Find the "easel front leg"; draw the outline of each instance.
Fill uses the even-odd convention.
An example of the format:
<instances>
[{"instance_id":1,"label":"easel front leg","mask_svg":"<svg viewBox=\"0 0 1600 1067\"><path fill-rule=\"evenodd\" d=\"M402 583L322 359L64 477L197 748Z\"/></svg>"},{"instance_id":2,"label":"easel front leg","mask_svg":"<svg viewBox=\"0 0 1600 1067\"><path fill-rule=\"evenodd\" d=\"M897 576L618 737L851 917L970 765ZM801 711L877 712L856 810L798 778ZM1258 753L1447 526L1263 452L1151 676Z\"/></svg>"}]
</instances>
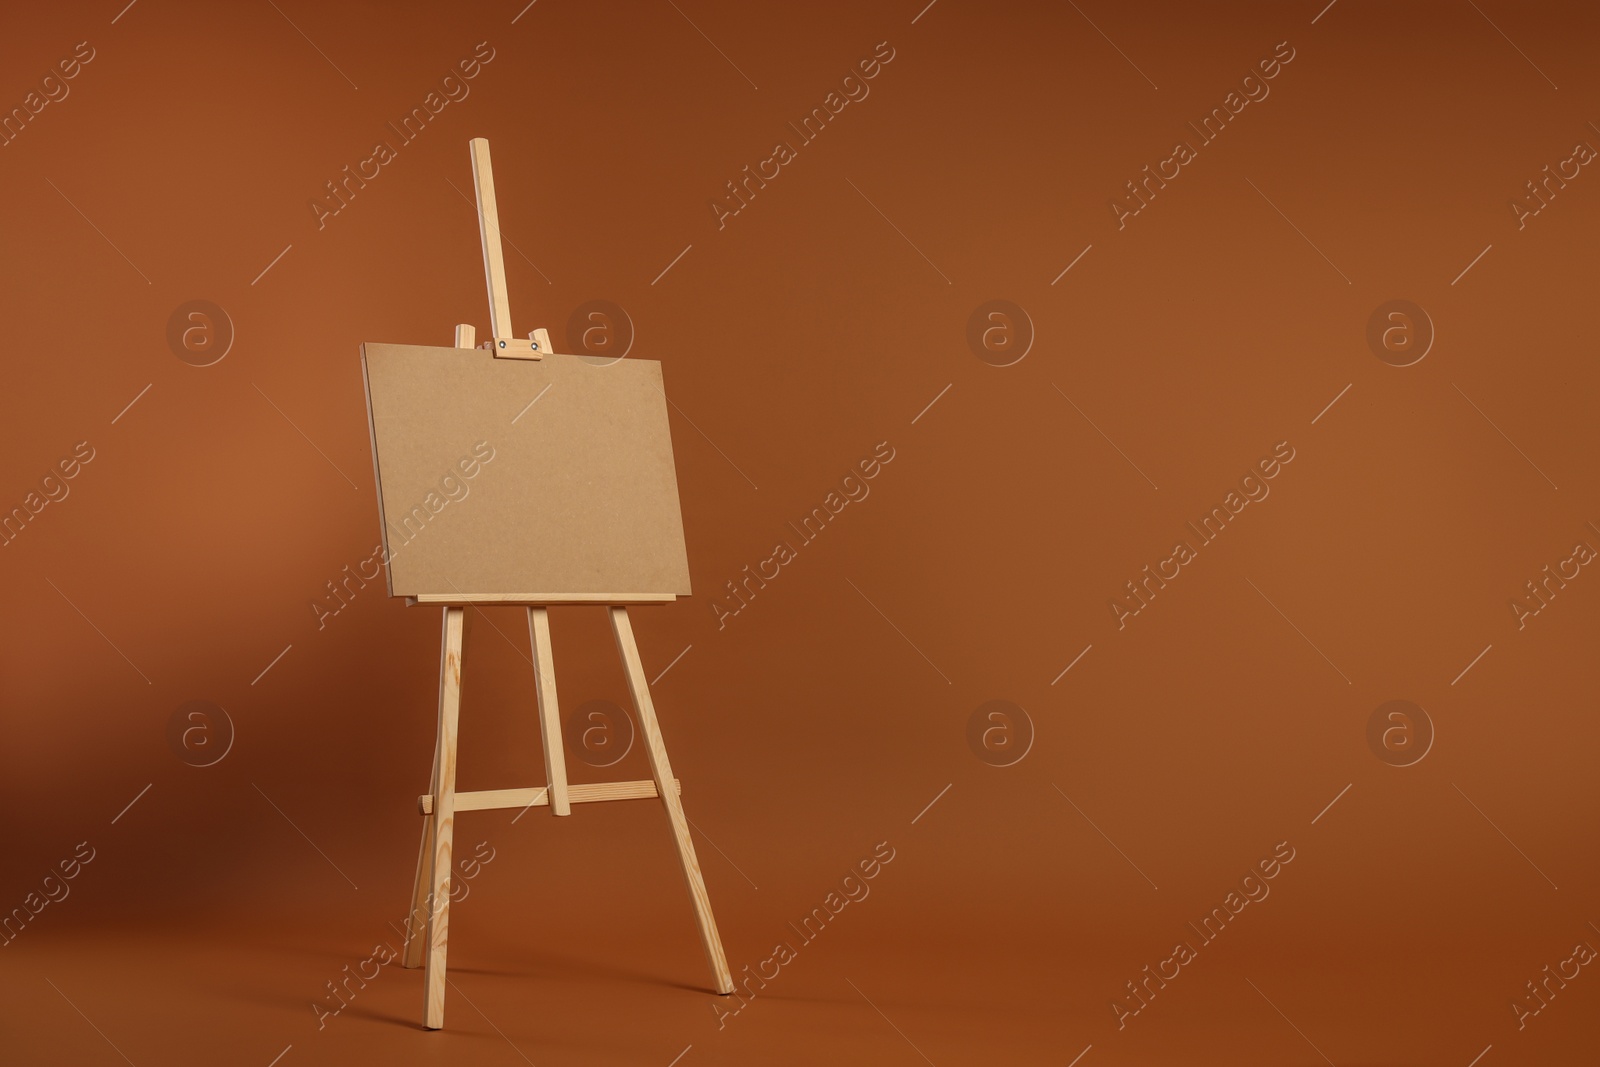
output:
<instances>
[{"instance_id":1,"label":"easel front leg","mask_svg":"<svg viewBox=\"0 0 1600 1067\"><path fill-rule=\"evenodd\" d=\"M444 612L439 701L439 712L431 820L433 844L430 871L428 938L426 961L424 1027L437 1030L443 1026L453 834L456 758L465 608L448 606Z\"/></svg>"},{"instance_id":2,"label":"easel front leg","mask_svg":"<svg viewBox=\"0 0 1600 1067\"><path fill-rule=\"evenodd\" d=\"M568 816L571 812L553 662L553 657L547 609L543 607L528 607L530 639L535 669L536 692L547 777L549 805L554 816Z\"/></svg>"},{"instance_id":3,"label":"easel front leg","mask_svg":"<svg viewBox=\"0 0 1600 1067\"><path fill-rule=\"evenodd\" d=\"M414 880L412 907L407 917L403 933L404 940L401 960L403 968L412 969L422 966L429 922L429 900L437 808L434 813L425 816ZM457 348L472 349L475 337L475 327L470 324L458 324L455 328L454 343ZM438 743L429 780L429 792L436 792L440 765ZM448 642L450 608L446 607L443 613L443 640ZM458 664L461 645L459 641L456 647Z\"/></svg>"},{"instance_id":4,"label":"easel front leg","mask_svg":"<svg viewBox=\"0 0 1600 1067\"><path fill-rule=\"evenodd\" d=\"M653 706L643 666L625 607L615 606L608 609L612 627L643 736L657 791L665 807L700 930L706 955L713 972L717 993L732 994L734 987L690 834Z\"/></svg>"}]
</instances>

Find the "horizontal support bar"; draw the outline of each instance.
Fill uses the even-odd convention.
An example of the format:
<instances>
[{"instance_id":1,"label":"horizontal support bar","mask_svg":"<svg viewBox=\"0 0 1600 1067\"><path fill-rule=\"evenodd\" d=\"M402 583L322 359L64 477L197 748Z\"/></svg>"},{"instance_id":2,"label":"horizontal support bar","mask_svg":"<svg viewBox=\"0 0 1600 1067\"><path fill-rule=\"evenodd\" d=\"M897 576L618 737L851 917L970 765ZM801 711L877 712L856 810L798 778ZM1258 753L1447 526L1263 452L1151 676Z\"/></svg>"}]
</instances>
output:
<instances>
[{"instance_id":1,"label":"horizontal support bar","mask_svg":"<svg viewBox=\"0 0 1600 1067\"><path fill-rule=\"evenodd\" d=\"M548 787L469 791L457 792L455 796L455 812L548 806ZM653 780L568 785L568 798L573 803L581 803L654 798L660 796ZM419 814L430 815L433 809L433 794L425 794L418 797ZM681 795L681 781L674 779L674 790Z\"/></svg>"},{"instance_id":2,"label":"horizontal support bar","mask_svg":"<svg viewBox=\"0 0 1600 1067\"><path fill-rule=\"evenodd\" d=\"M585 594L563 593L537 593L483 594L453 592L448 594L419 594L407 596L408 604L543 606L562 604L607 604L612 605L666 603L676 601L677 593L599 593Z\"/></svg>"}]
</instances>

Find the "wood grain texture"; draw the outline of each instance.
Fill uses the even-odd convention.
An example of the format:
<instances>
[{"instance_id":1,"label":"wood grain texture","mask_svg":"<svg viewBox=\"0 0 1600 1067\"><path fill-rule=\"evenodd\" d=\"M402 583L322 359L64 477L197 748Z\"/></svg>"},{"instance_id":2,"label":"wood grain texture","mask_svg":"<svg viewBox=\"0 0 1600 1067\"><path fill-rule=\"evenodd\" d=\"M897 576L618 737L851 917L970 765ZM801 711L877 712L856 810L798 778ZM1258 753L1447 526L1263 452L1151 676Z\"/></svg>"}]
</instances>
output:
<instances>
[{"instance_id":1,"label":"wood grain texture","mask_svg":"<svg viewBox=\"0 0 1600 1067\"><path fill-rule=\"evenodd\" d=\"M675 781L654 709L645 672L625 607L617 606L608 610L613 632L626 675L655 782L672 830L682 870L701 933L703 946L712 971L717 992L725 995L733 992L732 980L704 881L694 849L687 820L677 791L669 786Z\"/></svg>"},{"instance_id":2,"label":"wood grain texture","mask_svg":"<svg viewBox=\"0 0 1600 1067\"><path fill-rule=\"evenodd\" d=\"M432 790L434 805L430 818L434 826L430 881L430 909L425 974L424 1027L437 1030L443 1026L453 834L454 800L465 608L445 607L442 639L435 777Z\"/></svg>"},{"instance_id":3,"label":"wood grain texture","mask_svg":"<svg viewBox=\"0 0 1600 1067\"><path fill-rule=\"evenodd\" d=\"M518 809L549 805L547 787L533 787L455 792L455 813L481 810ZM570 803L590 803L655 798L659 794L654 780L569 785L568 795ZM425 816L432 812L433 800L431 793L418 796L418 811ZM681 794L681 782L674 779L674 791Z\"/></svg>"},{"instance_id":4,"label":"wood grain texture","mask_svg":"<svg viewBox=\"0 0 1600 1067\"><path fill-rule=\"evenodd\" d=\"M489 142L483 138L474 138L469 143L480 228L480 232L491 315L491 336L510 338L513 334L494 183L491 163Z\"/></svg>"},{"instance_id":5,"label":"wood grain texture","mask_svg":"<svg viewBox=\"0 0 1600 1067\"><path fill-rule=\"evenodd\" d=\"M541 607L527 608L531 646L534 661L536 693L551 811L554 816L571 815L567 779L547 608Z\"/></svg>"}]
</instances>

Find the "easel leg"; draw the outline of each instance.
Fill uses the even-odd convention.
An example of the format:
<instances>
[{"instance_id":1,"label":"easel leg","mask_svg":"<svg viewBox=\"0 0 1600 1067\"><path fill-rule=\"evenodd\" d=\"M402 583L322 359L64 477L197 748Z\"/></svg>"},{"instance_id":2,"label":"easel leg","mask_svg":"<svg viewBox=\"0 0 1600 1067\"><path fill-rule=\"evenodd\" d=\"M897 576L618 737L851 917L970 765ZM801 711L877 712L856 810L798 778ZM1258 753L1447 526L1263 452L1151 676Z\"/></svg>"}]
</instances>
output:
<instances>
[{"instance_id":1,"label":"easel leg","mask_svg":"<svg viewBox=\"0 0 1600 1067\"><path fill-rule=\"evenodd\" d=\"M426 994L423 1026L429 1029L440 1029L443 1023L452 860L454 795L465 608L446 607L444 613L439 703L432 813L429 818L432 828L428 932L425 977Z\"/></svg>"},{"instance_id":2,"label":"easel leg","mask_svg":"<svg viewBox=\"0 0 1600 1067\"><path fill-rule=\"evenodd\" d=\"M404 942L401 961L404 968L413 969L422 966L428 919L428 894L430 890L432 857L434 840L434 820L431 815L424 818L413 887L412 906L404 924ZM436 748L434 764L429 777L429 792L433 790L438 777L438 756Z\"/></svg>"},{"instance_id":3,"label":"easel leg","mask_svg":"<svg viewBox=\"0 0 1600 1067\"><path fill-rule=\"evenodd\" d=\"M547 609L543 607L528 607L530 639L535 669L536 692L547 777L549 805L554 816L567 816L571 812L556 688Z\"/></svg>"},{"instance_id":4,"label":"easel leg","mask_svg":"<svg viewBox=\"0 0 1600 1067\"><path fill-rule=\"evenodd\" d=\"M706 955L714 976L716 991L724 995L732 993L734 987L688 827L653 706L643 666L625 607L609 607L609 614L614 635L623 664L658 793L664 804L673 833L683 871L700 930Z\"/></svg>"}]
</instances>

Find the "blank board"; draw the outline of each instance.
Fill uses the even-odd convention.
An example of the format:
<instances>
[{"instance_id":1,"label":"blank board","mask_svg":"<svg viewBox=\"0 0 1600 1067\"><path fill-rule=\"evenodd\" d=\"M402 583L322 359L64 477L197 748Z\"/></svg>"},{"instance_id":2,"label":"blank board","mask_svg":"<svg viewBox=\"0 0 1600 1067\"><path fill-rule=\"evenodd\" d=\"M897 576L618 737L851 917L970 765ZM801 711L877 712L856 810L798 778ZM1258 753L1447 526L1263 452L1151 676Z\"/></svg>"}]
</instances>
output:
<instances>
[{"instance_id":1,"label":"blank board","mask_svg":"<svg viewBox=\"0 0 1600 1067\"><path fill-rule=\"evenodd\" d=\"M364 343L362 357L390 595L459 603L650 602L690 594L690 582L660 363L550 354L539 360L497 358L488 350Z\"/></svg>"}]
</instances>

